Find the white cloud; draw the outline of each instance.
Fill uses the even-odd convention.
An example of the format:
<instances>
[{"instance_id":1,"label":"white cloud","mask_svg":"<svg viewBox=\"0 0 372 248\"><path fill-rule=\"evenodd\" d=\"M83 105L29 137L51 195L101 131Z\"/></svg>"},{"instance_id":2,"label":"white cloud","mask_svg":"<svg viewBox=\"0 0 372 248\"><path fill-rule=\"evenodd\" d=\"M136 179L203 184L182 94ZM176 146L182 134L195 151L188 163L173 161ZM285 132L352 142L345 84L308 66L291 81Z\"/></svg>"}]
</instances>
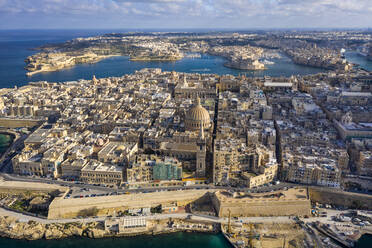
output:
<instances>
[{"instance_id":1,"label":"white cloud","mask_svg":"<svg viewBox=\"0 0 372 248\"><path fill-rule=\"evenodd\" d=\"M100 19L100 22L115 23L119 16L121 21L124 17L131 20L132 24L146 25L150 22L155 24L160 24L184 27L185 25L194 26L200 25L229 26L233 27L237 25L267 25L289 26L294 24L299 25L307 25L311 24L321 26L331 26L339 23L330 23L338 20L342 23L348 23L355 25L372 26L372 11L371 0L0 0L0 13L26 18L23 14L33 14L48 17L61 16L72 17L77 20L95 16L105 17ZM276 21L264 23L265 20Z\"/></svg>"}]
</instances>

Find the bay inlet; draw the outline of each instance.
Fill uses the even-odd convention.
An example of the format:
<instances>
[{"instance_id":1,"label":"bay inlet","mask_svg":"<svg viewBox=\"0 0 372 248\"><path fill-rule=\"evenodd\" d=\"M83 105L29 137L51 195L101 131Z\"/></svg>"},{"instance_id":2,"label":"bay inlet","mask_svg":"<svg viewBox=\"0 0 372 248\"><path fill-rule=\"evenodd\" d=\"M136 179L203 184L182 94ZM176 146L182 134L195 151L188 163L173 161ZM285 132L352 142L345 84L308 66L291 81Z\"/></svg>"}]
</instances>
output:
<instances>
[{"instance_id":1,"label":"bay inlet","mask_svg":"<svg viewBox=\"0 0 372 248\"><path fill-rule=\"evenodd\" d=\"M227 61L221 57L204 54L197 56L188 56L178 61L130 61L128 57L124 56L111 57L94 64L79 64L72 67L57 71L40 73L30 76L26 76L27 71L23 68L27 65L24 60L29 56L38 52L32 49L50 43L59 43L79 37L87 37L106 33L109 31L80 31L76 30L62 31L53 30L33 31L0 31L0 88L8 88L25 85L29 82L42 81L56 82L71 81L81 79L91 79L94 74L97 78L108 77L115 77L134 72L143 68L160 68L167 71L174 71L192 73L230 74L234 75L243 74L256 77L269 76L277 77L281 76L304 75L326 71L322 69L299 65L294 64L289 58L283 55L282 58L269 59L275 64L267 64L267 70L261 71L247 71L228 68L223 65Z\"/></svg>"}]
</instances>

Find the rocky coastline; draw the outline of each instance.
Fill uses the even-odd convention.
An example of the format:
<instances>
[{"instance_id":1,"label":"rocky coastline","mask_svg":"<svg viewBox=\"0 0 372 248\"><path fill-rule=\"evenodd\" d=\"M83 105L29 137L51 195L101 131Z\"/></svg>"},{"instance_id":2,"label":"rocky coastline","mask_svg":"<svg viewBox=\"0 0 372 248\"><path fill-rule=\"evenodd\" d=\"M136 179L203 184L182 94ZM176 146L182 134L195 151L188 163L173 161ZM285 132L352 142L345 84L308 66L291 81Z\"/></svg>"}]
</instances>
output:
<instances>
[{"instance_id":1,"label":"rocky coastline","mask_svg":"<svg viewBox=\"0 0 372 248\"><path fill-rule=\"evenodd\" d=\"M301 51L295 50L287 49L283 51L283 52L291 59L294 64L311 67L324 69L327 70L342 70L346 71L350 69L351 69L351 64L335 56L332 57L331 55L327 54L327 56L325 55L316 55L315 53L308 56L305 56Z\"/></svg>"},{"instance_id":2,"label":"rocky coastline","mask_svg":"<svg viewBox=\"0 0 372 248\"><path fill-rule=\"evenodd\" d=\"M99 55L95 53L89 52L81 54L79 53L47 53L43 52L28 57L24 60L27 64L25 68L28 72L26 72L27 77L32 75L44 72L51 72L73 67L78 64L91 64L96 63L108 58L116 56L122 56L122 54L117 54ZM142 61L146 62L151 61L177 61L183 58L183 56L143 56L139 56L131 55L129 58L130 61Z\"/></svg>"},{"instance_id":3,"label":"rocky coastline","mask_svg":"<svg viewBox=\"0 0 372 248\"><path fill-rule=\"evenodd\" d=\"M218 233L220 230L186 230L165 228L156 230L141 230L124 233L119 233L106 231L103 222L99 221L86 223L77 222L61 223L54 223L46 224L31 220L26 222L7 216L0 216L0 237L15 239L33 240L48 239L46 240L55 239L62 239L72 237L104 238L115 237L128 237L144 235L157 235L181 232L213 233Z\"/></svg>"},{"instance_id":4,"label":"rocky coastline","mask_svg":"<svg viewBox=\"0 0 372 248\"><path fill-rule=\"evenodd\" d=\"M77 64L90 63L96 63L104 59L115 56L119 56L118 54L100 55L95 53L89 52L81 54L69 53L40 53L27 57L25 61L28 65L24 68L29 71L26 74L27 76L31 76L38 73L45 72L50 72L59 70L71 67Z\"/></svg>"},{"instance_id":5,"label":"rocky coastline","mask_svg":"<svg viewBox=\"0 0 372 248\"><path fill-rule=\"evenodd\" d=\"M90 223L86 224L78 223L67 223L61 224L57 223L51 224L44 224L39 222L33 221L23 222L11 217L6 216L4 217L0 217L0 236L3 237L15 239L37 240L40 239L60 239L74 236L89 237L104 237L104 231L101 227L101 223Z\"/></svg>"}]
</instances>

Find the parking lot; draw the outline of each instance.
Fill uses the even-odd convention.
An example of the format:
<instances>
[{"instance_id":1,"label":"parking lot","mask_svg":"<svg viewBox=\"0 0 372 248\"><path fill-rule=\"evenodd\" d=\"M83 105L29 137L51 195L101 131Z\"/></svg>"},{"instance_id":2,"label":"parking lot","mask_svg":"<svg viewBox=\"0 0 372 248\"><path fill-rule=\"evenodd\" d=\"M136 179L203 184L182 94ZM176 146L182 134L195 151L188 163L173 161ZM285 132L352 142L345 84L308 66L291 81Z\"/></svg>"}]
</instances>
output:
<instances>
[{"instance_id":1,"label":"parking lot","mask_svg":"<svg viewBox=\"0 0 372 248\"><path fill-rule=\"evenodd\" d=\"M65 199L72 198L78 198L93 197L106 196L110 195L127 194L124 192L109 192L97 189L85 188L75 187L71 187L70 192L66 195Z\"/></svg>"}]
</instances>

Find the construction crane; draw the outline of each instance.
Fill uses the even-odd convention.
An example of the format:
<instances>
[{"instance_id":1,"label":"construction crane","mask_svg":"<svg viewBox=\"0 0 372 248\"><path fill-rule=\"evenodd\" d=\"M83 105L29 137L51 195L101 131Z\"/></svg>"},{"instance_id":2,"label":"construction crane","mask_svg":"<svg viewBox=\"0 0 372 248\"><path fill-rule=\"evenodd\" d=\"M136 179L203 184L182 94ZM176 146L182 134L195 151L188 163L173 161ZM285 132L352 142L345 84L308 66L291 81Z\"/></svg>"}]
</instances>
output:
<instances>
[{"instance_id":1,"label":"construction crane","mask_svg":"<svg viewBox=\"0 0 372 248\"><path fill-rule=\"evenodd\" d=\"M253 229L254 225L251 223L248 225L250 226L249 241L249 247L252 248L253 248Z\"/></svg>"},{"instance_id":2,"label":"construction crane","mask_svg":"<svg viewBox=\"0 0 372 248\"><path fill-rule=\"evenodd\" d=\"M232 210L228 209L228 214L229 212L228 219L228 233L231 233L231 211Z\"/></svg>"},{"instance_id":3,"label":"construction crane","mask_svg":"<svg viewBox=\"0 0 372 248\"><path fill-rule=\"evenodd\" d=\"M252 248L254 247L253 242L254 239L260 240L260 234L259 234L255 232L254 231L254 224L251 223L249 224L250 230L248 237L247 235L249 247Z\"/></svg>"}]
</instances>

